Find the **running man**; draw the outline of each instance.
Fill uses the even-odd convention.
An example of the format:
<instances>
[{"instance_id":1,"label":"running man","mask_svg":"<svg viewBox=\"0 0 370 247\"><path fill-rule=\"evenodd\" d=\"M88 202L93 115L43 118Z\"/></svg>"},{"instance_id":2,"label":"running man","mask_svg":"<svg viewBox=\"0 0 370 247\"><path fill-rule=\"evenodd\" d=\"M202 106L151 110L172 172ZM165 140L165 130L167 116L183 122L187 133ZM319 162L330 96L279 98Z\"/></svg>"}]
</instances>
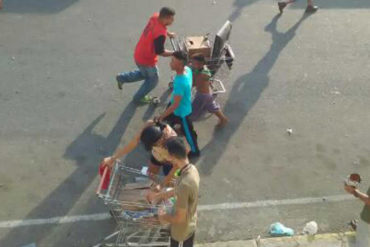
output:
<instances>
[{"instance_id":1,"label":"running man","mask_svg":"<svg viewBox=\"0 0 370 247\"><path fill-rule=\"evenodd\" d=\"M158 83L159 77L158 66L157 68L158 55L165 57L172 56L173 52L169 51L164 48L165 41L167 36L173 37L175 33L168 32L166 27L173 23L175 14L174 10L168 7L163 7L160 11L160 13L154 13L147 24L136 46L134 54L134 59L138 69L128 72L119 73L116 77L118 87L121 91L123 83L130 83L144 80L144 82L133 98L133 101L137 104L146 104L151 102L152 98L147 94L155 88Z\"/></svg>"}]
</instances>

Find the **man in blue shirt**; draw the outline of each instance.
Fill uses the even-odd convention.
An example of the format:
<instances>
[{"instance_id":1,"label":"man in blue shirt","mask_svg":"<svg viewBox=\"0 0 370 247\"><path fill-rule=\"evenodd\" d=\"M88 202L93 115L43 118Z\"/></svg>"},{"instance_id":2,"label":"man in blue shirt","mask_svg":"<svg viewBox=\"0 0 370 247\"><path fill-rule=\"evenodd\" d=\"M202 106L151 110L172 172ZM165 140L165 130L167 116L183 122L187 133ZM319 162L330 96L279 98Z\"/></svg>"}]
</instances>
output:
<instances>
[{"instance_id":1,"label":"man in blue shirt","mask_svg":"<svg viewBox=\"0 0 370 247\"><path fill-rule=\"evenodd\" d=\"M171 69L176 72L173 85L173 90L169 107L166 110L159 118L160 121L165 120L173 127L177 124L181 125L181 130L185 136L188 143L189 143L191 150L189 156L199 156L200 153L197 142L197 135L193 127L192 121L189 118L192 112L191 92L192 88L192 72L190 68L186 66L187 62L187 54L181 51L177 51L173 53L172 59L170 65Z\"/></svg>"}]
</instances>

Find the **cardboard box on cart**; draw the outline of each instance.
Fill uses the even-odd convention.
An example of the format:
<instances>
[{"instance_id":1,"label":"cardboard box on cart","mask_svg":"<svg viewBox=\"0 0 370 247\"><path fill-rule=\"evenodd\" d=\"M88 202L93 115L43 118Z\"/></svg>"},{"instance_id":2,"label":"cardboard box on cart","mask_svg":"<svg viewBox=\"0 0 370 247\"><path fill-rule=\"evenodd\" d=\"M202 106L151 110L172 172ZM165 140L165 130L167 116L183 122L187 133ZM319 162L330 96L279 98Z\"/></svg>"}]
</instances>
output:
<instances>
[{"instance_id":1,"label":"cardboard box on cart","mask_svg":"<svg viewBox=\"0 0 370 247\"><path fill-rule=\"evenodd\" d=\"M192 55L197 54L201 54L207 59L209 59L211 55L211 46L207 36L190 36L185 38L185 48L188 55L190 59Z\"/></svg>"}]
</instances>

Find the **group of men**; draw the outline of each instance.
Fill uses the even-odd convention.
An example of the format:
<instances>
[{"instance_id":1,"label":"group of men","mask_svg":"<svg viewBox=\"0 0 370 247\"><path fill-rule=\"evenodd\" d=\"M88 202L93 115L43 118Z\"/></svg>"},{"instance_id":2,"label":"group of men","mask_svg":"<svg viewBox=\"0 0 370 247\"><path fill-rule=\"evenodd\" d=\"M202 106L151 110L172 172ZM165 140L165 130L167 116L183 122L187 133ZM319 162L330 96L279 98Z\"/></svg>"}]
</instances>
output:
<instances>
[{"instance_id":1,"label":"group of men","mask_svg":"<svg viewBox=\"0 0 370 247\"><path fill-rule=\"evenodd\" d=\"M205 66L206 60L202 55L196 55L194 63L196 67L189 67L187 54L182 51L170 51L165 49L164 45L167 37L174 37L174 33L169 32L166 28L174 22L175 10L164 6L159 13L154 13L149 20L135 48L134 59L138 69L134 71L119 73L116 78L118 88L122 90L124 84L145 80L133 98L135 104L146 104L151 102L153 97L148 94L158 85L159 77L157 64L158 56L171 57L170 67L176 74L174 78L170 103L164 112L152 121L148 121L135 137L124 147L118 150L111 156L104 159L102 163L112 168L114 161L129 153L141 143L144 145L145 149L151 153L149 164L149 175L155 175L161 172L166 176L159 186L159 190L164 187L174 188L163 192L149 192L146 199L151 202L172 197L176 197L175 210L173 214L168 214L159 210L158 218L161 223L171 225L171 247L189 247L193 246L197 216L197 207L199 188L199 174L197 168L189 162L189 158L198 157L200 153L197 141L197 135L193 126L193 121L197 116L192 115L194 108L192 104L192 89L194 84L199 90L196 106L198 117L202 108L212 110L220 119L220 125L226 124L228 119L220 111L219 107L215 102L209 87L209 83L211 75ZM177 174L176 183L171 185L176 173ZM194 79L199 83L193 84ZM180 137L179 133L186 138Z\"/></svg>"},{"instance_id":2,"label":"group of men","mask_svg":"<svg viewBox=\"0 0 370 247\"><path fill-rule=\"evenodd\" d=\"M175 33L168 32L167 27L173 23L175 14L173 9L165 7L150 18L135 49L134 58L138 68L133 71L120 73L116 77L118 88L122 90L125 83L130 83L145 80L132 100L137 104L150 103L153 98L148 94L158 85L159 77L157 64L158 56L171 57L170 68L176 72L170 103L164 112L152 121L148 121L135 137L124 147L118 150L111 156L104 159L103 164L111 167L116 160L129 153L141 143L151 154L149 165L149 174L157 174L161 172L166 176L160 187L173 187L173 189L165 192L150 192L147 196L148 201L152 202L171 197L176 197L175 212L171 215L164 212L159 212L159 219L161 223L171 223L171 247L193 247L197 216L197 207L199 188L199 174L196 167L190 163L189 159L200 155L196 133L193 126L193 121L198 119L206 111L213 113L219 118L219 126L225 126L228 120L221 110L219 105L215 102L210 85L212 74L206 65L206 58L200 54L196 54L191 57L189 63L187 54L182 51L170 51L165 49L164 45L167 37L174 37ZM369 196L353 189L346 187L347 191L358 197L369 205ZM369 233L369 206L365 206L366 211L362 217L367 227L364 231ZM294 0L287 0L278 4L280 12ZM308 0L308 6L306 11L315 12L318 8L312 4L312 0ZM196 94L192 102L192 87L196 87ZM175 184L171 184L177 172L178 176ZM180 136L180 132L185 138L186 142ZM365 237L363 241L368 241L369 237ZM362 247L370 245L358 245Z\"/></svg>"},{"instance_id":3,"label":"group of men","mask_svg":"<svg viewBox=\"0 0 370 247\"><path fill-rule=\"evenodd\" d=\"M173 83L173 89L170 102L167 109L159 116L155 119L159 121L166 121L173 127L177 125L181 127L181 131L184 135L191 149L190 156L199 156L200 154L197 142L197 135L193 126L193 121L198 120L207 110L216 115L219 119L218 127L222 127L226 125L228 120L221 110L219 105L215 102L215 98L210 87L212 74L206 65L206 58L201 54L196 54L189 59L187 54L183 51L170 51L165 49L165 42L167 37L174 37L175 34L168 31L167 27L173 23L175 14L174 10L165 6L159 13L154 13L149 20L135 48L134 57L137 69L133 71L120 73L116 77L118 88L122 90L124 84L145 80L134 96L133 101L138 104L146 104L152 102L153 97L148 94L157 86L159 79L159 74L157 64L158 60L158 56L167 57L171 57L170 67L176 74ZM198 90L192 103L192 90L194 86Z\"/></svg>"}]
</instances>

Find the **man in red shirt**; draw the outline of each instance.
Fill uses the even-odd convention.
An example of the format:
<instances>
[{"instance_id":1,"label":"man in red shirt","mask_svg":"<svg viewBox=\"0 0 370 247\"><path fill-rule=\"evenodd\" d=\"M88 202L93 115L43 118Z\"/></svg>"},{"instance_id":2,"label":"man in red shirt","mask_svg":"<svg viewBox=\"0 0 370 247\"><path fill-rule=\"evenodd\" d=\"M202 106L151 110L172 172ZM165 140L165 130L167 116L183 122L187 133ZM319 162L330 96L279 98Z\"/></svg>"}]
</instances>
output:
<instances>
[{"instance_id":1,"label":"man in red shirt","mask_svg":"<svg viewBox=\"0 0 370 247\"><path fill-rule=\"evenodd\" d=\"M175 35L167 31L167 27L173 23L174 19L175 11L168 7L163 7L160 11L160 13L154 13L148 22L136 46L134 54L134 59L138 69L128 72L119 73L116 77L119 89L121 90L124 83L130 83L144 80L144 82L138 91L133 97L133 101L138 104L143 103L148 103L152 100L148 93L155 88L158 83L159 75L157 65L158 55L165 57L172 56L173 52L165 49L164 44L167 36L172 37Z\"/></svg>"}]
</instances>

